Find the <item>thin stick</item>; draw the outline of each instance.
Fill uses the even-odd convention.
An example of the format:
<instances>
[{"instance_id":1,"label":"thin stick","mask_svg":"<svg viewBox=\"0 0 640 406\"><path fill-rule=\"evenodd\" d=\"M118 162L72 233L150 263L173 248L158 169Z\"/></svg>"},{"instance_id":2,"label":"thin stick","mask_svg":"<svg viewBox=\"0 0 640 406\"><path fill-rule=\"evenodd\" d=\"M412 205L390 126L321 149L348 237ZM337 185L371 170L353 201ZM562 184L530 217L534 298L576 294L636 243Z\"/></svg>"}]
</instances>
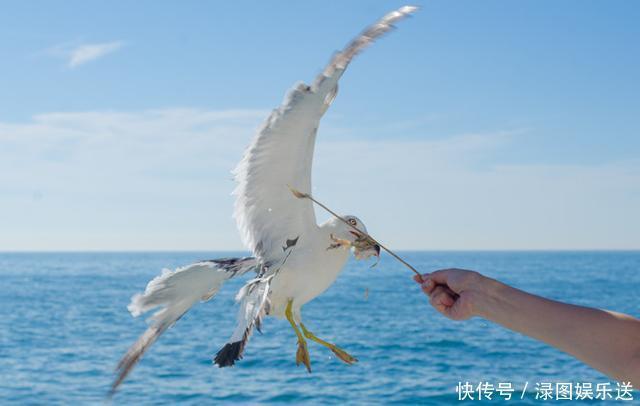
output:
<instances>
[{"instance_id":1,"label":"thin stick","mask_svg":"<svg viewBox=\"0 0 640 406\"><path fill-rule=\"evenodd\" d=\"M305 198L309 199L334 216L349 226L368 238L375 243L415 273L421 278L421 274L412 266L392 251L386 247L367 233L361 230L347 221L336 213L320 202L318 201L309 194L301 192L289 186L289 188L294 195L296 197L301 199Z\"/></svg>"}]
</instances>

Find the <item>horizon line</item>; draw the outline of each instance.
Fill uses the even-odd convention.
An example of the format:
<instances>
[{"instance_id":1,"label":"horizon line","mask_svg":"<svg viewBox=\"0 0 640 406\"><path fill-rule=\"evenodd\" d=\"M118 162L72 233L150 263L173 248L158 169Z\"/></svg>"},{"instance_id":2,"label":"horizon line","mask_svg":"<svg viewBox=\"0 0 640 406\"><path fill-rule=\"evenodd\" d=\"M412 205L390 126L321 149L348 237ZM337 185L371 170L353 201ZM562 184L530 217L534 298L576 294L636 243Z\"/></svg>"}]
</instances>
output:
<instances>
[{"instance_id":1,"label":"horizon line","mask_svg":"<svg viewBox=\"0 0 640 406\"><path fill-rule=\"evenodd\" d=\"M201 253L205 252L214 253L242 253L251 255L250 251L238 249L218 250L196 249L154 249L114 250L110 249L86 250L62 249L64 250L0 250L0 254L44 254L67 253L71 254L96 253L117 253L125 254L148 253ZM476 249L472 248L468 249L448 248L444 249L394 249L398 252L431 252L435 253L440 252L506 252L587 252L640 252L640 248L524 248Z\"/></svg>"}]
</instances>

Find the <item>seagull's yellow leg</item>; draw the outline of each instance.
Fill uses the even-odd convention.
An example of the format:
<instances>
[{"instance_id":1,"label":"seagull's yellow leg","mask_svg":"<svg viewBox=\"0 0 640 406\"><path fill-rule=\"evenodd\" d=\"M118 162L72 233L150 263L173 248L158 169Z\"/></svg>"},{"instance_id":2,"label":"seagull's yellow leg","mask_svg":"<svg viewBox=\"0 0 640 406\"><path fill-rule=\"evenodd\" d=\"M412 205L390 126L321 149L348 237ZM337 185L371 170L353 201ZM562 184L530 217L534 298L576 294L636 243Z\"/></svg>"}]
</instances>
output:
<instances>
[{"instance_id":1,"label":"seagull's yellow leg","mask_svg":"<svg viewBox=\"0 0 640 406\"><path fill-rule=\"evenodd\" d=\"M309 353L307 347L307 343L305 339L298 328L293 317L292 310L292 304L293 300L290 299L287 304L285 311L285 315L295 332L298 338L298 347L296 355L296 365L300 365L302 362L306 367L309 373L311 372L310 361Z\"/></svg>"},{"instance_id":2,"label":"seagull's yellow leg","mask_svg":"<svg viewBox=\"0 0 640 406\"><path fill-rule=\"evenodd\" d=\"M300 325L305 337L311 340L328 348L341 360L346 363L350 365L358 361L357 359L335 345L327 342L319 338L312 333L308 330L306 328L302 322Z\"/></svg>"}]
</instances>

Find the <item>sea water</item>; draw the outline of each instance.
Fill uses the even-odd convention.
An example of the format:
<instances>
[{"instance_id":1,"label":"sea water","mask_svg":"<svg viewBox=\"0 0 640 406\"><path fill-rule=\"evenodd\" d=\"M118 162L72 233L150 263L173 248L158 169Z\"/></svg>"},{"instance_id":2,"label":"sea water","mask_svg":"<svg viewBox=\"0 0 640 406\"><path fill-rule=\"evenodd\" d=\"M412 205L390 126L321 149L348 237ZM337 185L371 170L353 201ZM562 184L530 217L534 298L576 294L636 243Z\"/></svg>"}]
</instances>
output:
<instances>
[{"instance_id":1,"label":"sea water","mask_svg":"<svg viewBox=\"0 0 640 406\"><path fill-rule=\"evenodd\" d=\"M234 294L243 281L230 281L213 300L197 305L153 346L113 398L114 404L154 404L261 403L438 404L458 402L460 383L510 383L515 390L512 400L536 404L536 384L566 382L617 385L613 380L553 348L480 319L454 323L433 310L413 280L411 272L386 255L373 270L370 262L350 262L333 287L303 308L304 323L320 337L339 345L360 360L350 367L334 357L326 348L309 343L313 373L295 365L296 338L286 320L266 319L262 334L253 335L243 358L235 367L221 369L212 364L212 357L230 335L235 323ZM97 404L105 401L117 361L145 328L143 318L132 319L126 308L130 298L165 267L171 268L203 259L243 255L239 253L0 253L0 404ZM527 291L565 302L610 309L640 317L640 252L404 252L405 259L424 272L447 267L471 268ZM634 392L634 399L640 399L640 392Z\"/></svg>"}]
</instances>

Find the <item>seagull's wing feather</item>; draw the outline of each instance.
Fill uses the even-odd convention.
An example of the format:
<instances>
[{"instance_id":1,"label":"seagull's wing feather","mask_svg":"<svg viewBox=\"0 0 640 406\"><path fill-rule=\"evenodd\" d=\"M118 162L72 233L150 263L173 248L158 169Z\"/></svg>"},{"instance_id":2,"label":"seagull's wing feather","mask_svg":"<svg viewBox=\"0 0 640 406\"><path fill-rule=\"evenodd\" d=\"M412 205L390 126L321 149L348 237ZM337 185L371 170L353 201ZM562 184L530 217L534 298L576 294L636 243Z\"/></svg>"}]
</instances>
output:
<instances>
[{"instance_id":1,"label":"seagull's wing feather","mask_svg":"<svg viewBox=\"0 0 640 406\"><path fill-rule=\"evenodd\" d=\"M317 227L312 202L307 199L297 199L287 190L290 186L304 193L311 193L311 170L317 129L321 118L335 97L339 78L354 57L376 39L393 28L393 23L416 11L416 7L406 6L388 14L376 23L366 29L340 52L336 54L315 81L313 86L298 84L289 92L281 106L273 111L247 149L243 158L234 171L237 183L234 215L243 242L258 257L267 262L279 259L291 241L297 242L298 238L304 239L305 234Z\"/></svg>"},{"instance_id":2,"label":"seagull's wing feather","mask_svg":"<svg viewBox=\"0 0 640 406\"><path fill-rule=\"evenodd\" d=\"M320 75L319 74L314 83L314 88L320 89L325 87L330 88L336 85L345 70L354 57L383 35L395 28L393 24L405 18L419 10L417 6L404 6L387 14L375 23L367 27L341 51L336 53Z\"/></svg>"},{"instance_id":3,"label":"seagull's wing feather","mask_svg":"<svg viewBox=\"0 0 640 406\"><path fill-rule=\"evenodd\" d=\"M302 238L316 227L314 211L310 201L295 198L288 189L288 185L304 192L310 192L311 184L311 168L316 131L321 115L321 100L303 85L299 85L290 91L282 105L273 111L247 149L242 159L234 171L237 184L235 191L236 198L234 214L240 234L246 246L258 257L266 262L277 260L287 246L287 240L297 242L297 238Z\"/></svg>"}]
</instances>

